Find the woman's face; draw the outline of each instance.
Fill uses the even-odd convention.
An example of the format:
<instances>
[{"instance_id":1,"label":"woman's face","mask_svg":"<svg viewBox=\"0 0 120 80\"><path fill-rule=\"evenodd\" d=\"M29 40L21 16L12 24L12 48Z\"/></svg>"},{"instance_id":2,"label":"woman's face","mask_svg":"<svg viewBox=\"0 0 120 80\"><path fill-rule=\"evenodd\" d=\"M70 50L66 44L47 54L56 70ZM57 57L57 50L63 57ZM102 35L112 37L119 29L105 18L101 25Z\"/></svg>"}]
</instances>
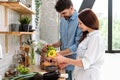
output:
<instances>
[{"instance_id":1,"label":"woman's face","mask_svg":"<svg viewBox=\"0 0 120 80\"><path fill-rule=\"evenodd\" d=\"M79 27L83 32L88 31L88 27L82 23L82 22L79 18L78 21L78 25Z\"/></svg>"}]
</instances>

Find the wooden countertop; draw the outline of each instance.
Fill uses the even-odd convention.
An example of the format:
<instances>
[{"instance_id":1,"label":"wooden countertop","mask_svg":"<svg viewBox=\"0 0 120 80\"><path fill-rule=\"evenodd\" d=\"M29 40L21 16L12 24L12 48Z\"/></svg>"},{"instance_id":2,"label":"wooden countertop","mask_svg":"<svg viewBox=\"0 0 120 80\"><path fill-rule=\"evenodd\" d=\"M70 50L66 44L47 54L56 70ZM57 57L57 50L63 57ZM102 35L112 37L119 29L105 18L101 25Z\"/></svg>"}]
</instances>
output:
<instances>
[{"instance_id":1,"label":"wooden countertop","mask_svg":"<svg viewBox=\"0 0 120 80\"><path fill-rule=\"evenodd\" d=\"M45 74L45 71L40 69L40 66L35 65L31 65L30 68L30 72L38 72L43 74L44 72ZM61 74L66 74L65 71L66 70L59 70ZM66 80L66 79L62 77L57 80Z\"/></svg>"}]
</instances>

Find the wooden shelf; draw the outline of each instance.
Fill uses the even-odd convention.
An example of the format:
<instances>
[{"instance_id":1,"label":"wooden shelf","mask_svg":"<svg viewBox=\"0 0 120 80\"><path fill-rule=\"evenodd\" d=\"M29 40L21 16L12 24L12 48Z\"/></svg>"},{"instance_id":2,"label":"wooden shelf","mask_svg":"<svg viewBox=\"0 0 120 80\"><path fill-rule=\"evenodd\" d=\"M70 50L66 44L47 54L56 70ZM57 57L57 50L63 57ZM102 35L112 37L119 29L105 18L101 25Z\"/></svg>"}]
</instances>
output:
<instances>
[{"instance_id":1,"label":"wooden shelf","mask_svg":"<svg viewBox=\"0 0 120 80\"><path fill-rule=\"evenodd\" d=\"M35 32L12 32L4 31L0 31L0 34L4 34L17 35L30 35L34 33Z\"/></svg>"},{"instance_id":2,"label":"wooden shelf","mask_svg":"<svg viewBox=\"0 0 120 80\"><path fill-rule=\"evenodd\" d=\"M8 10L6 9L10 9L15 11L19 13L21 14L19 15L25 15L23 14L27 15L25 14L31 14L29 15L34 14L35 14L35 12L31 10L31 9L27 7L23 4L20 2L12 2L4 1L0 1L0 5L4 6L5 8L5 26L8 26ZM15 35L20 37L20 47L22 44L22 35L31 35L34 33L32 32L14 32L4 31L0 31L0 34L5 34L5 43L6 53L8 53L8 36L11 35Z\"/></svg>"},{"instance_id":3,"label":"wooden shelf","mask_svg":"<svg viewBox=\"0 0 120 80\"><path fill-rule=\"evenodd\" d=\"M14 32L4 31L0 31L0 34L5 34L5 43L6 53L8 53L8 35L15 35L20 36L20 46L22 46L22 35L31 35L35 32Z\"/></svg>"},{"instance_id":4,"label":"wooden shelf","mask_svg":"<svg viewBox=\"0 0 120 80\"><path fill-rule=\"evenodd\" d=\"M25 6L25 5L20 2L12 2L4 1L0 1L0 5L4 6L13 10L22 14L34 14L34 11L33 11L29 8Z\"/></svg>"}]
</instances>

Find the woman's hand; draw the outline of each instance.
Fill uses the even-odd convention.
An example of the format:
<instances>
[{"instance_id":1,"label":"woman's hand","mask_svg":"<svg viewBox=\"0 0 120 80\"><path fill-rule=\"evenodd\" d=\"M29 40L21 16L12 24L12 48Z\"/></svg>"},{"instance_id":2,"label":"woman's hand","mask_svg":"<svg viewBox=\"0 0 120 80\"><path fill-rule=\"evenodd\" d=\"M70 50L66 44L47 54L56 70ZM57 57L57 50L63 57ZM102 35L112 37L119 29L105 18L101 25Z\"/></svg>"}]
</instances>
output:
<instances>
[{"instance_id":1,"label":"woman's hand","mask_svg":"<svg viewBox=\"0 0 120 80\"><path fill-rule=\"evenodd\" d=\"M52 60L57 62L57 64L60 69L64 68L68 65L65 61L66 58L58 53L57 52L57 56L53 58L52 59Z\"/></svg>"},{"instance_id":2,"label":"woman's hand","mask_svg":"<svg viewBox=\"0 0 120 80\"><path fill-rule=\"evenodd\" d=\"M57 56L53 58L53 60L59 63L65 63L65 60L66 58L58 53L57 52Z\"/></svg>"},{"instance_id":3,"label":"woman's hand","mask_svg":"<svg viewBox=\"0 0 120 80\"><path fill-rule=\"evenodd\" d=\"M66 67L68 64L63 62L64 63L59 63L58 66L58 68L62 69Z\"/></svg>"}]
</instances>

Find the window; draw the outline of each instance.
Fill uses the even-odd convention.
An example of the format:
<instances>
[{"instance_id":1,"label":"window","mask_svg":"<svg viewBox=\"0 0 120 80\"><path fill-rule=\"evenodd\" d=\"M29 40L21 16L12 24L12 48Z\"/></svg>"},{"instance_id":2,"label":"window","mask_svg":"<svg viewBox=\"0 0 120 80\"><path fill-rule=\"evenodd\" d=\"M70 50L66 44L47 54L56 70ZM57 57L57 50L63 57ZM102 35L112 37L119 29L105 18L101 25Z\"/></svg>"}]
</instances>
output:
<instances>
[{"instance_id":1,"label":"window","mask_svg":"<svg viewBox=\"0 0 120 80\"><path fill-rule=\"evenodd\" d=\"M108 0L96 0L94 4L92 9L96 14L98 16L100 24L100 29L102 36L104 39L106 47L106 51L108 47Z\"/></svg>"},{"instance_id":2,"label":"window","mask_svg":"<svg viewBox=\"0 0 120 80\"><path fill-rule=\"evenodd\" d=\"M77 12L78 12L80 7L83 0L72 0L73 4L74 7Z\"/></svg>"},{"instance_id":3,"label":"window","mask_svg":"<svg viewBox=\"0 0 120 80\"><path fill-rule=\"evenodd\" d=\"M120 51L120 36L119 38L120 34L120 13L119 6L120 8L119 1L120 0L92 0L90 1L95 1L95 3L93 5L92 10L95 12L99 19L100 23L100 29L103 37L105 41L106 46L106 50L108 50L105 52L114 53L119 53ZM79 0L75 1L77 0L72 0L73 2L73 4L76 10L79 11L80 6L81 6L83 1L86 1L84 0ZM83 6L88 6L90 5L88 1L86 0L87 2L88 3Z\"/></svg>"},{"instance_id":4,"label":"window","mask_svg":"<svg viewBox=\"0 0 120 80\"><path fill-rule=\"evenodd\" d=\"M107 38L108 34L108 0L95 0L96 1L92 3L94 3L92 9L96 14L98 16L100 23L100 28L102 35L105 41L106 47L107 50L107 48L108 44L107 46L108 42L108 36ZM79 11L79 9L82 4L83 0L72 0L74 8L78 11ZM94 1L94 0L91 0L91 2ZM86 6L90 6L88 5L90 4L86 5ZM88 0L86 0L86 1L87 1Z\"/></svg>"},{"instance_id":5,"label":"window","mask_svg":"<svg viewBox=\"0 0 120 80\"><path fill-rule=\"evenodd\" d=\"M119 38L120 34L120 9L119 11L120 6L119 2L120 2L119 0L112 0L113 2L113 9L112 13L113 11L112 21L113 25L112 23L112 49L115 50L120 50L120 36Z\"/></svg>"}]
</instances>

